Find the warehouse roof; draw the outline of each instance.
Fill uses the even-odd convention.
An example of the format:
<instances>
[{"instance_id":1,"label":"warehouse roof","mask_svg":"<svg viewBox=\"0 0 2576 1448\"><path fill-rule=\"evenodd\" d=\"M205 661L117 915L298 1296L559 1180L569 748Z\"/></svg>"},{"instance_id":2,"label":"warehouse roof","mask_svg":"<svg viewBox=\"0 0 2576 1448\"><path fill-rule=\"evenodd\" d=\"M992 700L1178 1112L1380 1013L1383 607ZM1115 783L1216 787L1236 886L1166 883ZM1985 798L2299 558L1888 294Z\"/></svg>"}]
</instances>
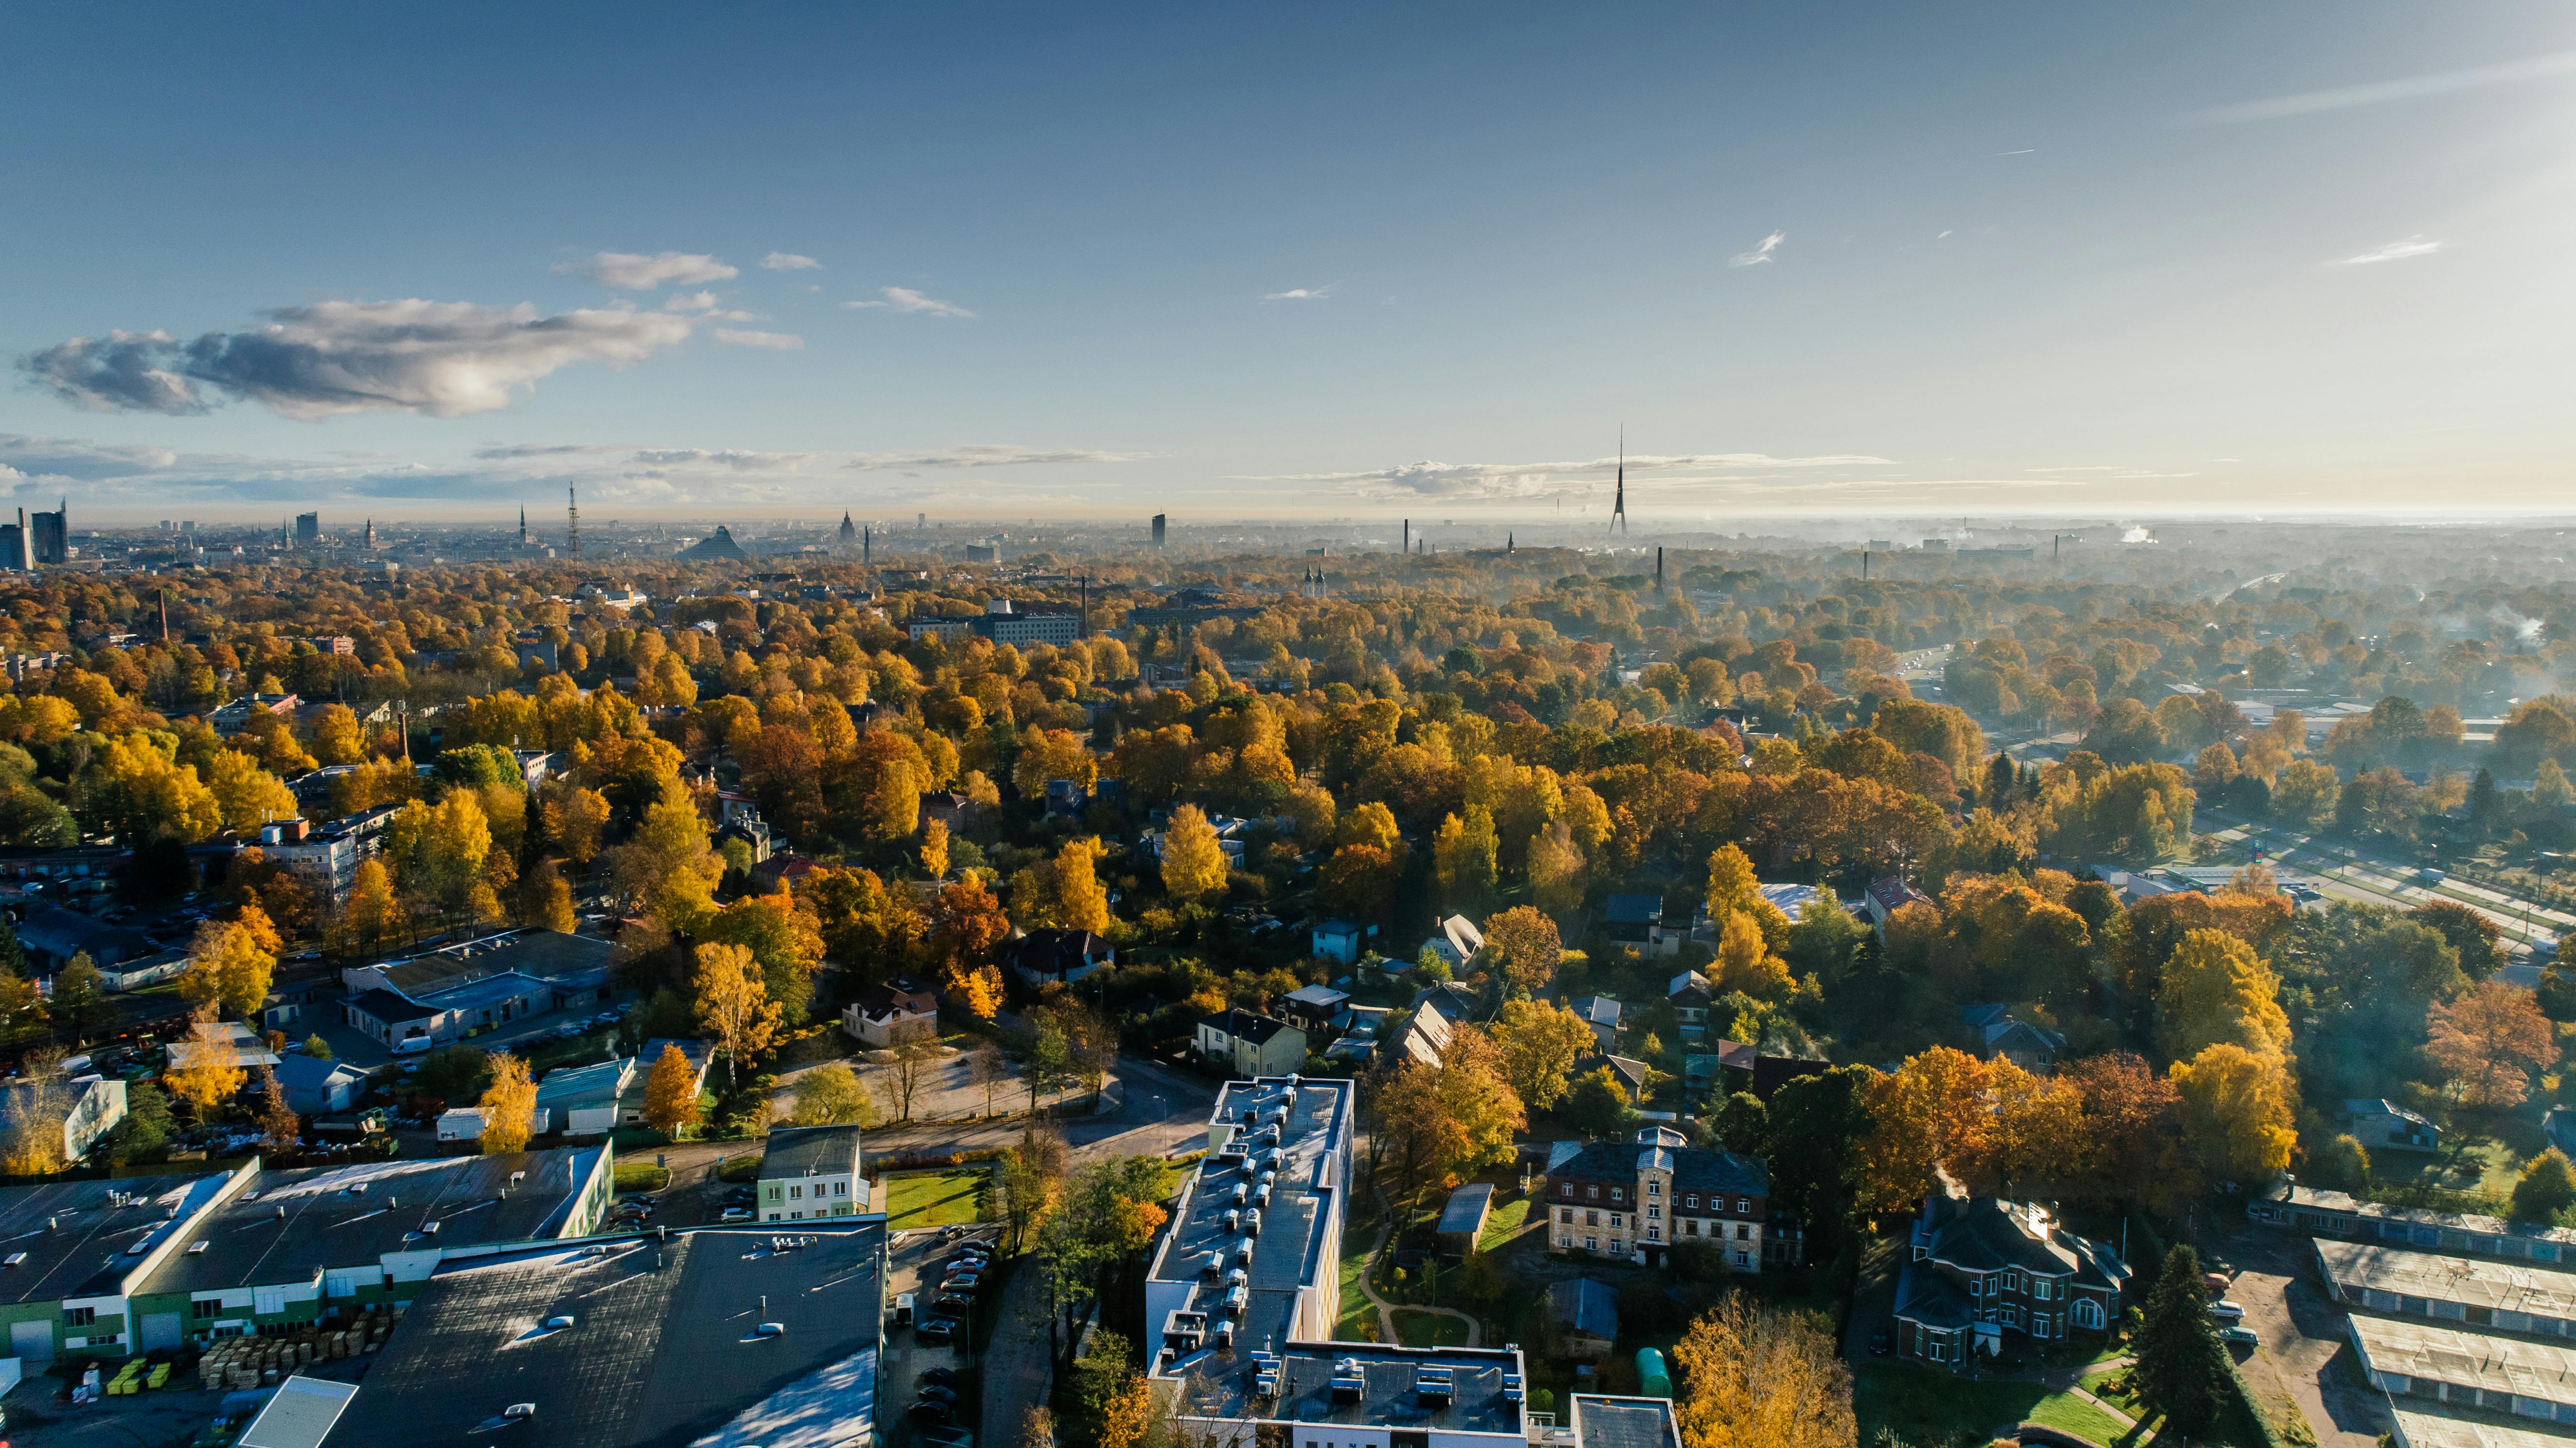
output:
<instances>
[{"instance_id":1,"label":"warehouse roof","mask_svg":"<svg viewBox=\"0 0 2576 1448\"><path fill-rule=\"evenodd\" d=\"M145 1292L172 1293L311 1280L325 1268L375 1265L387 1254L544 1239L560 1232L597 1163L599 1147L483 1156L401 1160L268 1172L192 1230L207 1248L174 1253L149 1280Z\"/></svg>"},{"instance_id":2,"label":"warehouse roof","mask_svg":"<svg viewBox=\"0 0 2576 1448\"><path fill-rule=\"evenodd\" d=\"M881 1326L883 1225L872 1223L787 1236L748 1229L704 1229L654 1241L532 1251L444 1266L425 1285L328 1444L335 1448L478 1444L504 1426L512 1448L677 1448L698 1443L793 1445L839 1443L844 1425L872 1421ZM533 1403L534 1416L503 1420L506 1408Z\"/></svg>"}]
</instances>

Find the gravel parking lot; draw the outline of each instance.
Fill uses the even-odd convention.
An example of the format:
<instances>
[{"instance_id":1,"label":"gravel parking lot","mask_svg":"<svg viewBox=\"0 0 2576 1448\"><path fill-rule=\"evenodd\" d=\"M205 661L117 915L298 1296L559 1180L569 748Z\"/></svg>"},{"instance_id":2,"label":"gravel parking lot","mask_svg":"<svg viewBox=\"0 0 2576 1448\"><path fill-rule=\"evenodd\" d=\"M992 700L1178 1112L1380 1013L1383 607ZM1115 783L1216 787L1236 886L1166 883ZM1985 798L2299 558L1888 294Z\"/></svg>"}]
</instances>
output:
<instances>
[{"instance_id":1,"label":"gravel parking lot","mask_svg":"<svg viewBox=\"0 0 2576 1448\"><path fill-rule=\"evenodd\" d=\"M2245 1308L2244 1325L2256 1331L2261 1343L2241 1365L2254 1395L2269 1409L2286 1397L2305 1416L2321 1448L2375 1448L2380 1433L2388 1429L2380 1393L2366 1384L2352 1359L2343 1310L2326 1296L2316 1277L2307 1236L2246 1223L2217 1241L2217 1253L2239 1270L2226 1295Z\"/></svg>"}]
</instances>

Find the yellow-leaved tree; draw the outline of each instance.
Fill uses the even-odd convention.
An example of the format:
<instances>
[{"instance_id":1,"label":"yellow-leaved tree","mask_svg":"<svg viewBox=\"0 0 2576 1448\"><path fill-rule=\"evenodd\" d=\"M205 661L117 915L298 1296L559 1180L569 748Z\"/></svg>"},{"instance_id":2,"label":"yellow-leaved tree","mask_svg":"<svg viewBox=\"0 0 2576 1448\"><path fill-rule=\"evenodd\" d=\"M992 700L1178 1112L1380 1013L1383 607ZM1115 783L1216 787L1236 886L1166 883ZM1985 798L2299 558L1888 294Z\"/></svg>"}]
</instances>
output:
<instances>
[{"instance_id":1,"label":"yellow-leaved tree","mask_svg":"<svg viewBox=\"0 0 2576 1448\"><path fill-rule=\"evenodd\" d=\"M2168 1071L2178 1091L2184 1151L2211 1180L2232 1180L2242 1183L2269 1182L2288 1164L2296 1139L2297 1090L2283 1058L2278 1053L2260 1053L2222 1041L2202 1048L2189 1062L2175 1062Z\"/></svg>"},{"instance_id":2,"label":"yellow-leaved tree","mask_svg":"<svg viewBox=\"0 0 2576 1448\"><path fill-rule=\"evenodd\" d=\"M1168 894L1185 903L1195 903L1224 892L1227 884L1227 859L1213 828L1197 806L1184 804L1172 811L1164 840L1161 875Z\"/></svg>"},{"instance_id":3,"label":"yellow-leaved tree","mask_svg":"<svg viewBox=\"0 0 2576 1448\"><path fill-rule=\"evenodd\" d=\"M1851 1374L1818 1316L1758 1304L1750 1292L1728 1291L1717 1306L1694 1323L1673 1351L1682 1386L1674 1407L1687 1448L1852 1448L1857 1440Z\"/></svg>"},{"instance_id":4,"label":"yellow-leaved tree","mask_svg":"<svg viewBox=\"0 0 2576 1448\"><path fill-rule=\"evenodd\" d=\"M2225 1043L2275 1057L2285 1053L2291 1039L2287 1018L2277 999L2278 978L2245 941L2228 931L2197 928L2184 934L2165 966L2156 1004L2158 1038L2166 1053L2177 1060L2190 1059L2210 1044Z\"/></svg>"},{"instance_id":5,"label":"yellow-leaved tree","mask_svg":"<svg viewBox=\"0 0 2576 1448\"><path fill-rule=\"evenodd\" d=\"M677 1045L667 1043L648 1073L643 1113L645 1125L676 1139L699 1121L700 1103L696 1071Z\"/></svg>"},{"instance_id":6,"label":"yellow-leaved tree","mask_svg":"<svg viewBox=\"0 0 2576 1448\"><path fill-rule=\"evenodd\" d=\"M394 933L401 924L401 911L393 891L390 875L382 861L373 857L359 861L348 898L340 905L331 930L334 947L346 952L367 952Z\"/></svg>"},{"instance_id":7,"label":"yellow-leaved tree","mask_svg":"<svg viewBox=\"0 0 2576 1448\"><path fill-rule=\"evenodd\" d=\"M1491 1033L1501 1053L1504 1073L1529 1109L1548 1110L1567 1094L1572 1066L1596 1045L1594 1030L1578 1014L1556 1003L1517 998L1502 1004Z\"/></svg>"},{"instance_id":8,"label":"yellow-leaved tree","mask_svg":"<svg viewBox=\"0 0 2576 1448\"><path fill-rule=\"evenodd\" d=\"M164 1069L162 1080L172 1097L190 1106L200 1121L206 1120L241 1089L247 1079L246 1070L231 1063L226 1055L214 1050L192 1050L181 1053L183 1058Z\"/></svg>"},{"instance_id":9,"label":"yellow-leaved tree","mask_svg":"<svg viewBox=\"0 0 2576 1448\"><path fill-rule=\"evenodd\" d=\"M504 1154L525 1151L534 1133L537 1088L525 1061L507 1051L489 1054L490 1082L479 1101L485 1121L479 1144L484 1154Z\"/></svg>"},{"instance_id":10,"label":"yellow-leaved tree","mask_svg":"<svg viewBox=\"0 0 2576 1448\"><path fill-rule=\"evenodd\" d=\"M708 944L697 947L692 982L697 1023L713 1035L726 1054L728 1082L737 1079L740 1061L768 1050L780 1017L779 1007L769 999L764 975L750 949L730 944Z\"/></svg>"},{"instance_id":11,"label":"yellow-leaved tree","mask_svg":"<svg viewBox=\"0 0 2576 1448\"><path fill-rule=\"evenodd\" d=\"M257 931L241 922L212 920L202 923L191 943L189 964L178 980L180 995L194 1006L225 1008L245 1018L257 1010L269 991L276 963L275 956L262 948Z\"/></svg>"},{"instance_id":12,"label":"yellow-leaved tree","mask_svg":"<svg viewBox=\"0 0 2576 1448\"><path fill-rule=\"evenodd\" d=\"M1713 851L1708 860L1708 885L1705 902L1711 920L1724 920L1729 912L1742 912L1752 917L1773 952L1785 947L1790 922L1782 910L1762 896L1750 856L1732 842Z\"/></svg>"},{"instance_id":13,"label":"yellow-leaved tree","mask_svg":"<svg viewBox=\"0 0 2576 1448\"><path fill-rule=\"evenodd\" d=\"M1771 953L1768 942L1753 913L1733 908L1725 916L1716 960L1712 963L1713 985L1718 993L1740 992L1758 999L1775 1000L1785 998L1795 986L1787 964Z\"/></svg>"},{"instance_id":14,"label":"yellow-leaved tree","mask_svg":"<svg viewBox=\"0 0 2576 1448\"><path fill-rule=\"evenodd\" d=\"M922 829L922 845L920 857L923 870L934 880L945 879L950 863L950 829L943 820L931 818L924 821Z\"/></svg>"}]
</instances>

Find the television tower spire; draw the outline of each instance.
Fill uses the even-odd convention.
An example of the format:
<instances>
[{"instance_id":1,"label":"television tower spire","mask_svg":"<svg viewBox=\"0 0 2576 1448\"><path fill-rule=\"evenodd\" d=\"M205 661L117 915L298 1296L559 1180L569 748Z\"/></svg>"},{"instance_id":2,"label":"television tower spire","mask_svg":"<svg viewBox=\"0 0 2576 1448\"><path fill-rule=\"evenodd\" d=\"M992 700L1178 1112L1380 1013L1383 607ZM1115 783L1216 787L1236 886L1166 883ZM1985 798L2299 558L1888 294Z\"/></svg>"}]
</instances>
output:
<instances>
[{"instance_id":1,"label":"television tower spire","mask_svg":"<svg viewBox=\"0 0 2576 1448\"><path fill-rule=\"evenodd\" d=\"M576 558L581 556L581 548L576 487L568 484L568 549L569 555Z\"/></svg>"},{"instance_id":2,"label":"television tower spire","mask_svg":"<svg viewBox=\"0 0 2576 1448\"><path fill-rule=\"evenodd\" d=\"M1628 532L1628 521L1624 505L1624 424L1620 430L1620 450L1611 526L1623 535Z\"/></svg>"}]
</instances>

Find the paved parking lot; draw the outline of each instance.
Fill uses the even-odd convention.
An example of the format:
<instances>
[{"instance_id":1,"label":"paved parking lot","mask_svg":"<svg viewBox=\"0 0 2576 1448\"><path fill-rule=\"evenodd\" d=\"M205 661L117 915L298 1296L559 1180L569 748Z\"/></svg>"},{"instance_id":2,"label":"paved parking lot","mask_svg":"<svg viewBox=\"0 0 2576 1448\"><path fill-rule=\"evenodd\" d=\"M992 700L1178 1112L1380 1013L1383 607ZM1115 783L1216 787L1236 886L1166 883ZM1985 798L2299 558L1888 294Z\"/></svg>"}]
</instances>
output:
<instances>
[{"instance_id":1,"label":"paved parking lot","mask_svg":"<svg viewBox=\"0 0 2576 1448\"><path fill-rule=\"evenodd\" d=\"M899 1233L890 1245L886 1309L888 1325L882 1388L882 1421L895 1448L910 1448L923 1442L908 1412L918 1394L921 1373L933 1368L946 1368L961 1374L958 1427L969 1427L980 1398L966 1364L970 1354L964 1329L953 1343L941 1343L922 1338L914 1328L892 1327L896 1302L903 1293L915 1294L920 1317L928 1317L943 1263L964 1240L978 1240L990 1248L998 1237L999 1227L979 1227L957 1240L945 1239L943 1229L923 1229Z\"/></svg>"},{"instance_id":2,"label":"paved parking lot","mask_svg":"<svg viewBox=\"0 0 2576 1448\"><path fill-rule=\"evenodd\" d=\"M2247 1224L2237 1226L2214 1243L2217 1254L2239 1270L2226 1295L2246 1309L2243 1324L2256 1332L2261 1343L2241 1364L2248 1386L2270 1408L2286 1397L2305 1416L2321 1448L2375 1448L2380 1433L2387 1430L2381 1394L2367 1386L2353 1360L2342 1309L2327 1297L2316 1277L2307 1235Z\"/></svg>"}]
</instances>

